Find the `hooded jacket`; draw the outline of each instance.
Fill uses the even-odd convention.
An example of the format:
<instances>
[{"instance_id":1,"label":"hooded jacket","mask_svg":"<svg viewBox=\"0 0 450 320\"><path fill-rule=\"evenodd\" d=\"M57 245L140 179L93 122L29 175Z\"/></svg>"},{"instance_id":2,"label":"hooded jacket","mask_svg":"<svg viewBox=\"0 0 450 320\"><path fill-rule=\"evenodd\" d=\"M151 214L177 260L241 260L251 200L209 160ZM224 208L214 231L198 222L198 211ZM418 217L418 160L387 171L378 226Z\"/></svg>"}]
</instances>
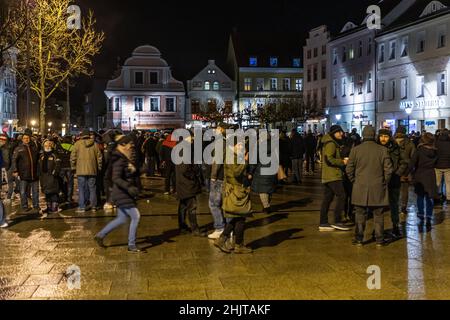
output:
<instances>
[{"instance_id":1,"label":"hooded jacket","mask_svg":"<svg viewBox=\"0 0 450 320\"><path fill-rule=\"evenodd\" d=\"M406 161L409 163L413 156L416 151L416 147L415 145L405 134L401 133L397 133L395 136L395 140L396 142L399 146L404 156ZM409 172L405 172L403 176L403 177L407 177Z\"/></svg>"},{"instance_id":2,"label":"hooded jacket","mask_svg":"<svg viewBox=\"0 0 450 320\"><path fill-rule=\"evenodd\" d=\"M416 152L411 160L410 165L410 170L412 171L414 180L415 191L418 195L422 195L429 194L427 195L433 198L438 196L436 180L435 167L437 159L437 152L433 145L427 145L419 144Z\"/></svg>"},{"instance_id":3,"label":"hooded jacket","mask_svg":"<svg viewBox=\"0 0 450 320\"><path fill-rule=\"evenodd\" d=\"M339 181L343 181L343 172L345 165L340 152L340 146L337 141L335 141L329 133L322 138L322 156L323 160L322 173L322 183L325 184L330 182Z\"/></svg>"},{"instance_id":4,"label":"hooded jacket","mask_svg":"<svg viewBox=\"0 0 450 320\"><path fill-rule=\"evenodd\" d=\"M76 170L76 174L79 176L96 176L102 167L102 155L98 147L93 139L87 138L83 138L75 143L70 158L72 170Z\"/></svg>"},{"instance_id":5,"label":"hooded jacket","mask_svg":"<svg viewBox=\"0 0 450 320\"><path fill-rule=\"evenodd\" d=\"M393 168L393 173L389 184L389 188L397 189L401 187L401 181L400 177L401 177L408 173L409 162L406 158L405 154L395 141L392 140L385 146L388 150L389 156L391 160ZM382 145L381 144L378 140L378 144Z\"/></svg>"},{"instance_id":6,"label":"hooded jacket","mask_svg":"<svg viewBox=\"0 0 450 320\"><path fill-rule=\"evenodd\" d=\"M437 157L436 168L439 169L450 169L450 139L449 135L444 133L440 135L438 140L436 142L437 153Z\"/></svg>"},{"instance_id":7,"label":"hooded jacket","mask_svg":"<svg viewBox=\"0 0 450 320\"><path fill-rule=\"evenodd\" d=\"M130 193L130 188L132 187L136 188L136 178L139 175L135 164L134 164L123 154L116 150L111 155L113 188L112 189L111 199L116 206L120 208L131 208L136 207L136 200L135 195Z\"/></svg>"}]
</instances>

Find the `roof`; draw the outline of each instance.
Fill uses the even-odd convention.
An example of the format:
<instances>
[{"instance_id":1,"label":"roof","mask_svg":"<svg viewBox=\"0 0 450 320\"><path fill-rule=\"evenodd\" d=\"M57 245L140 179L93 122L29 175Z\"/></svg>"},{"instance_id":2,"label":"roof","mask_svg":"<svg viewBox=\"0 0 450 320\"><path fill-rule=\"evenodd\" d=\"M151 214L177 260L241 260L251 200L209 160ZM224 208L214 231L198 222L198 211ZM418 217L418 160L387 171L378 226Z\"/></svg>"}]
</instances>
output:
<instances>
[{"instance_id":1,"label":"roof","mask_svg":"<svg viewBox=\"0 0 450 320\"><path fill-rule=\"evenodd\" d=\"M148 45L144 45L138 47L133 51L132 56L125 61L124 66L140 66L161 67L168 67L167 62L161 58L161 52L155 47Z\"/></svg>"},{"instance_id":2,"label":"roof","mask_svg":"<svg viewBox=\"0 0 450 320\"><path fill-rule=\"evenodd\" d=\"M302 57L304 35L300 33L272 33L244 32L238 31L240 32L233 32L231 35L237 61L238 67L250 67L249 58L252 57L257 57L258 61L257 67L274 68L270 66L270 57L278 57L278 64L277 68L293 68L293 59Z\"/></svg>"},{"instance_id":3,"label":"roof","mask_svg":"<svg viewBox=\"0 0 450 320\"><path fill-rule=\"evenodd\" d=\"M412 24L417 24L428 20L436 17L443 14L448 14L450 11L450 0L442 0L438 1L426 0L416 0L416 2L398 19L384 30L381 34L383 34L407 25ZM424 11L432 2L438 2L443 5L447 7L439 10L428 15L421 16Z\"/></svg>"}]
</instances>

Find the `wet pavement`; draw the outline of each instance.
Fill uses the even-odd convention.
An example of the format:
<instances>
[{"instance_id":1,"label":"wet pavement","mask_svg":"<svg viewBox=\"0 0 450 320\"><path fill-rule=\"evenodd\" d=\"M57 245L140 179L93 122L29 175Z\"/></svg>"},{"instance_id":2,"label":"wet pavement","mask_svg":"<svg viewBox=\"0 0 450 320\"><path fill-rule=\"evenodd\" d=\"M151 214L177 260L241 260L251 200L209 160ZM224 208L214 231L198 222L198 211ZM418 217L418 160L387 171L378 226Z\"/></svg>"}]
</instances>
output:
<instances>
[{"instance_id":1,"label":"wet pavement","mask_svg":"<svg viewBox=\"0 0 450 320\"><path fill-rule=\"evenodd\" d=\"M176 199L162 194L162 179L142 179L149 198L140 201L139 208L142 216L138 234L140 246L146 248L147 253L131 254L127 252L127 225L109 235L105 242L107 249L98 248L92 238L115 214L102 211L80 215L70 209L43 221L36 215L12 215L11 228L0 230L0 299L220 299L275 299L450 299L450 235L449 210L445 207L436 207L432 230L425 230L417 225L413 194L410 198L409 215L404 217L406 237L379 249L373 242L363 247L351 246L353 232L339 232L319 233L317 228L322 190L319 179L315 177L306 177L303 186L285 186L272 198L276 212L270 215L261 213L259 198L254 196L254 217L248 220L245 235L246 243L256 251L249 255L227 255L218 251L209 239L177 234ZM206 193L199 196L199 221L201 225L212 227ZM379 290L368 290L368 280L371 275L366 272L370 266L379 266L381 274ZM80 268L79 288L71 267ZM7 209L13 214L18 206L16 201ZM386 230L391 229L390 217L386 214ZM369 239L372 229L371 220L366 233Z\"/></svg>"}]
</instances>

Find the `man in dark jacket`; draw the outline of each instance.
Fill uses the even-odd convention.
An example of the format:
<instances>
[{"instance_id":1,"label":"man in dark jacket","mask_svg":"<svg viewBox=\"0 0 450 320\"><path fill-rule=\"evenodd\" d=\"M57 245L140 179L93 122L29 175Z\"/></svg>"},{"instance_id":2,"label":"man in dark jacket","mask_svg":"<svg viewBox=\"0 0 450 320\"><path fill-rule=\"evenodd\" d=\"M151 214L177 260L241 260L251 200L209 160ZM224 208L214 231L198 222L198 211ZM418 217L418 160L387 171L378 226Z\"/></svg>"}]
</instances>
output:
<instances>
[{"instance_id":1,"label":"man in dark jacket","mask_svg":"<svg viewBox=\"0 0 450 320\"><path fill-rule=\"evenodd\" d=\"M402 237L402 234L400 226L399 211L399 205L401 182L400 177L404 175L408 171L409 161L407 161L405 155L392 137L392 132L388 129L379 129L378 143L387 148L393 167L393 173L388 186L391 217L393 225L393 233L394 237L398 238Z\"/></svg>"},{"instance_id":2,"label":"man in dark jacket","mask_svg":"<svg viewBox=\"0 0 450 320\"><path fill-rule=\"evenodd\" d=\"M142 150L147 160L147 176L154 176L155 174L156 165L157 161L157 157L156 146L157 142L153 134L151 134L145 141L142 147Z\"/></svg>"},{"instance_id":3,"label":"man in dark jacket","mask_svg":"<svg viewBox=\"0 0 450 320\"><path fill-rule=\"evenodd\" d=\"M449 130L445 129L441 131L441 132L436 142L437 153L436 174L438 189L442 194L442 198L446 201L450 201L450 134ZM443 192L442 180L446 181L445 182L445 187L446 193Z\"/></svg>"},{"instance_id":4,"label":"man in dark jacket","mask_svg":"<svg viewBox=\"0 0 450 320\"><path fill-rule=\"evenodd\" d=\"M12 166L12 158L13 152L16 146L16 144L10 142L7 136L4 134L0 136L0 146L2 161L2 169L4 169L6 174L8 187L7 196L5 201L8 203L10 202L14 191L14 184L16 184L16 191L18 194L18 183L13 175L11 168Z\"/></svg>"},{"instance_id":5,"label":"man in dark jacket","mask_svg":"<svg viewBox=\"0 0 450 320\"><path fill-rule=\"evenodd\" d=\"M322 138L322 156L323 160L322 171L322 183L324 186L324 196L321 208L319 231L324 232L337 230L344 231L352 230L349 227L344 225L341 221L345 205L346 194L343 182L343 171L348 160L341 158L340 149L344 133L342 129L339 125L333 125L330 129L330 133L326 135ZM331 204L335 196L337 197L337 202L334 211L334 224L330 225L328 222L328 212Z\"/></svg>"},{"instance_id":6,"label":"man in dark jacket","mask_svg":"<svg viewBox=\"0 0 450 320\"><path fill-rule=\"evenodd\" d=\"M176 165L175 171L176 175L176 183L177 197L179 201L178 214L179 229L182 234L190 231L186 224L186 216L188 217L190 224L192 235L203 237L207 234L201 231L198 225L196 212L197 208L197 201L196 196L201 193L201 170L199 166L193 164L192 158L190 164L182 164ZM188 137L185 141L190 143L192 142L192 138Z\"/></svg>"},{"instance_id":7,"label":"man in dark jacket","mask_svg":"<svg viewBox=\"0 0 450 320\"><path fill-rule=\"evenodd\" d=\"M291 144L291 157L292 161L293 181L295 183L300 184L302 180L303 161L305 150L304 142L303 139L296 129L293 129L290 136Z\"/></svg>"},{"instance_id":8,"label":"man in dark jacket","mask_svg":"<svg viewBox=\"0 0 450 320\"><path fill-rule=\"evenodd\" d=\"M171 155L173 147L175 146L177 142L172 140L172 135L168 135L164 141L161 146L160 152L161 166L164 171L165 183L165 195L169 195L171 192L174 193L176 192L176 183L175 166L172 160Z\"/></svg>"},{"instance_id":9,"label":"man in dark jacket","mask_svg":"<svg viewBox=\"0 0 450 320\"><path fill-rule=\"evenodd\" d=\"M20 178L20 186L21 204L22 210L27 211L31 210L28 206L29 191L31 188L33 209L40 211L39 202L39 184L38 169L39 152L36 148L35 144L31 142L31 130L27 130L23 136L22 140L22 144L15 149L12 160L12 169L13 175Z\"/></svg>"},{"instance_id":10,"label":"man in dark jacket","mask_svg":"<svg viewBox=\"0 0 450 320\"><path fill-rule=\"evenodd\" d=\"M315 138L311 130L309 130L305 138L305 145L306 163L305 174L312 175L314 174L315 168L315 156L317 143Z\"/></svg>"},{"instance_id":11,"label":"man in dark jacket","mask_svg":"<svg viewBox=\"0 0 450 320\"><path fill-rule=\"evenodd\" d=\"M407 129L403 126L399 126L397 130L394 138L403 153L405 157L405 160L409 163L413 156L416 151L416 145L411 141L407 135ZM401 211L403 214L407 214L407 208L409 197L409 192L410 186L412 182L412 178L409 172L405 172L405 173L401 178Z\"/></svg>"},{"instance_id":12,"label":"man in dark jacket","mask_svg":"<svg viewBox=\"0 0 450 320\"><path fill-rule=\"evenodd\" d=\"M364 142L360 145L352 149L346 169L346 172L350 180L354 184L353 189L359 191L352 194L352 203L356 208L356 233L353 242L356 245L363 245L364 234L368 213L373 211L377 246L383 246L388 243L384 240L384 217L383 215L385 208L389 206L389 199L388 186L393 172L392 163L387 148L379 145L375 142L375 129L371 126L366 126L363 131L363 136Z\"/></svg>"},{"instance_id":13,"label":"man in dark jacket","mask_svg":"<svg viewBox=\"0 0 450 320\"><path fill-rule=\"evenodd\" d=\"M56 152L58 156L61 161L60 178L61 186L61 190L63 197L64 202L73 203L74 178L74 172L72 171L70 159L73 146L73 140L72 136L65 136L60 143L56 144Z\"/></svg>"}]
</instances>

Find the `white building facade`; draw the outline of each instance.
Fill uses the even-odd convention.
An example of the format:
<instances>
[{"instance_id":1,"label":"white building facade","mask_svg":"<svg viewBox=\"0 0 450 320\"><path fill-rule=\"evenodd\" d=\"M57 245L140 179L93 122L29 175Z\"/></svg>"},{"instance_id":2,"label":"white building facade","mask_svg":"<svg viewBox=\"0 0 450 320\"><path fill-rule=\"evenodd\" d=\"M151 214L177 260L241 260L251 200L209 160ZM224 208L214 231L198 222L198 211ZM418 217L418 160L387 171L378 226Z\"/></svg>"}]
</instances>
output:
<instances>
[{"instance_id":1,"label":"white building facade","mask_svg":"<svg viewBox=\"0 0 450 320\"><path fill-rule=\"evenodd\" d=\"M124 64L119 77L108 82L105 93L108 99L107 116L107 127L115 127L127 131L135 129L141 130L160 129L173 129L185 127L185 92L183 83L173 78L168 63L162 59L160 51L156 47L145 45L134 49L132 56Z\"/></svg>"},{"instance_id":2,"label":"white building facade","mask_svg":"<svg viewBox=\"0 0 450 320\"><path fill-rule=\"evenodd\" d=\"M6 133L10 135L14 132L18 122L17 111L17 87L15 66L16 66L18 50L13 48L3 52L3 64L0 68L0 120L2 127L2 132Z\"/></svg>"},{"instance_id":3,"label":"white building facade","mask_svg":"<svg viewBox=\"0 0 450 320\"><path fill-rule=\"evenodd\" d=\"M188 97L186 107L186 121L187 125L202 125L202 117L198 115L202 111L206 112L210 111L212 112L217 111L226 114L230 114L237 111L236 92L236 87L235 82L216 65L214 60L209 60L208 65L191 80L187 81L187 87Z\"/></svg>"},{"instance_id":4,"label":"white building facade","mask_svg":"<svg viewBox=\"0 0 450 320\"><path fill-rule=\"evenodd\" d=\"M408 126L410 131L421 131L434 132L439 129L450 128L450 104L448 79L450 74L450 45L448 36L450 31L450 9L444 3L437 1L425 2L408 15L408 19L403 23L380 34L377 38L379 50L377 59L378 67L378 125L388 127L394 130L400 125Z\"/></svg>"}]
</instances>

